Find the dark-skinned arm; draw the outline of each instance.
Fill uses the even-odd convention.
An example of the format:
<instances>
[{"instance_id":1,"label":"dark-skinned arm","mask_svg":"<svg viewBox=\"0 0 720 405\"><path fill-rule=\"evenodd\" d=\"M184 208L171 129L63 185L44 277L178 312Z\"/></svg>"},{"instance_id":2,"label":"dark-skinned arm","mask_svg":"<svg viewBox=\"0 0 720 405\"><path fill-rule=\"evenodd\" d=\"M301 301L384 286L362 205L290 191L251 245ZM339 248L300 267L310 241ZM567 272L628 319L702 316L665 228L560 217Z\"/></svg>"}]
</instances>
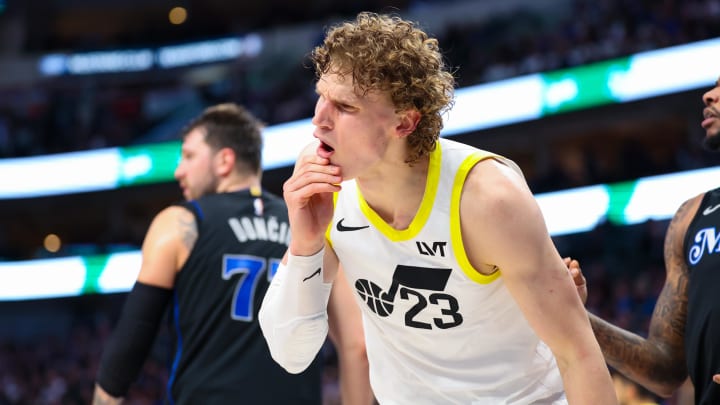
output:
<instances>
[{"instance_id":1,"label":"dark-skinned arm","mask_svg":"<svg viewBox=\"0 0 720 405\"><path fill-rule=\"evenodd\" d=\"M592 314L589 314L592 327L607 363L626 376L660 396L669 397L686 379L688 374L686 366L684 349L685 323L687 316L688 292L688 270L683 257L683 243L685 234L702 198L700 195L683 203L674 216L667 231L664 244L664 257L666 269L666 280L651 317L648 336L645 338L616 326ZM576 273L569 264L579 290L584 287L585 280L578 268Z\"/></svg>"}]
</instances>

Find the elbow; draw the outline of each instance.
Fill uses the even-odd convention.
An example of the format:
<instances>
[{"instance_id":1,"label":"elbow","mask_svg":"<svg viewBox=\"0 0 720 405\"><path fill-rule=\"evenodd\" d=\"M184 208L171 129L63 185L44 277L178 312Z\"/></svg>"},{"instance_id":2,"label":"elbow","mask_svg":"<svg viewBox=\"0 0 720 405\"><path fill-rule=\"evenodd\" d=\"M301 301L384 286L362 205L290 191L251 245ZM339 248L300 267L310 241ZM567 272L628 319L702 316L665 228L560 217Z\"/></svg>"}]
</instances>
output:
<instances>
[{"instance_id":1,"label":"elbow","mask_svg":"<svg viewBox=\"0 0 720 405\"><path fill-rule=\"evenodd\" d=\"M669 398L673 396L680 384L671 384L655 384L647 386L646 388L658 396L662 398Z\"/></svg>"},{"instance_id":2,"label":"elbow","mask_svg":"<svg viewBox=\"0 0 720 405\"><path fill-rule=\"evenodd\" d=\"M666 381L660 382L654 384L650 384L646 387L651 391L657 395L663 398L670 398L676 393L678 388L686 381L686 377L680 378L677 376L673 376L673 378Z\"/></svg>"},{"instance_id":3,"label":"elbow","mask_svg":"<svg viewBox=\"0 0 720 405\"><path fill-rule=\"evenodd\" d=\"M306 370L315 358L321 347L314 339L308 339L304 336L297 333L298 330L291 331L280 329L274 329L272 333L272 339L266 334L266 339L269 348L270 354L274 361L289 373L294 374L298 374Z\"/></svg>"},{"instance_id":4,"label":"elbow","mask_svg":"<svg viewBox=\"0 0 720 405\"><path fill-rule=\"evenodd\" d=\"M289 373L294 374L298 374L306 370L314 360L321 348L324 339L311 338L307 338L302 335L292 335L288 334L280 339L267 339L270 354L274 361ZM275 332L275 337L281 336L283 335Z\"/></svg>"},{"instance_id":5,"label":"elbow","mask_svg":"<svg viewBox=\"0 0 720 405\"><path fill-rule=\"evenodd\" d=\"M658 396L664 398L671 398L677 391L688 379L688 373L685 363L685 358L676 354L682 354L682 350L672 350L659 346L660 350L654 351L651 360L645 359L646 367L640 368L641 369L624 367L623 369L628 370L628 375L649 390Z\"/></svg>"},{"instance_id":6,"label":"elbow","mask_svg":"<svg viewBox=\"0 0 720 405\"><path fill-rule=\"evenodd\" d=\"M271 320L264 306L260 308L258 319L260 328L269 350L272 359L279 365L288 372L292 374L298 374L305 370L310 363L304 364L303 362L291 361L292 357L285 348L289 346L288 342L283 342L278 336Z\"/></svg>"},{"instance_id":7,"label":"elbow","mask_svg":"<svg viewBox=\"0 0 720 405\"><path fill-rule=\"evenodd\" d=\"M669 398L673 395L674 391L675 390L669 389L667 388L669 387L661 387L664 389L658 390L652 390L654 393L662 398Z\"/></svg>"},{"instance_id":8,"label":"elbow","mask_svg":"<svg viewBox=\"0 0 720 405\"><path fill-rule=\"evenodd\" d=\"M271 350L271 355L274 360L286 371L291 374L299 374L306 370L313 360L311 358L310 361L300 361L289 359L285 356L276 356Z\"/></svg>"},{"instance_id":9,"label":"elbow","mask_svg":"<svg viewBox=\"0 0 720 405\"><path fill-rule=\"evenodd\" d=\"M687 370L682 359L672 359L660 357L649 363L644 367L640 369L624 367L621 368L622 372L630 379L641 385L658 396L664 398L671 398L677 391L688 379L688 375Z\"/></svg>"},{"instance_id":10,"label":"elbow","mask_svg":"<svg viewBox=\"0 0 720 405\"><path fill-rule=\"evenodd\" d=\"M259 323L273 360L289 373L298 374L304 371L313 361L320 350L327 334L327 318L304 320L300 322L293 322L283 325L275 325L261 309Z\"/></svg>"}]
</instances>

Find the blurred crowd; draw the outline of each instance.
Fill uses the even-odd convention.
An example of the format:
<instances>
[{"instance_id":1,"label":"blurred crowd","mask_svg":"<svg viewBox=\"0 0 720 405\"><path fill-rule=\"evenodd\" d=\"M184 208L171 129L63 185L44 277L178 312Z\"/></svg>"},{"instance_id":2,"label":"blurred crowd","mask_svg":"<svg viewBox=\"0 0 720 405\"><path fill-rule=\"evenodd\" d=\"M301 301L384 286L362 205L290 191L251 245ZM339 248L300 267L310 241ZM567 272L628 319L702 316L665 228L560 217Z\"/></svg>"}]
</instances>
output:
<instances>
[{"instance_id":1,"label":"blurred crowd","mask_svg":"<svg viewBox=\"0 0 720 405\"><path fill-rule=\"evenodd\" d=\"M472 24L452 26L443 36L442 43L452 44L449 56L452 62L460 67L461 83L467 85L497 80L530 73L560 69L633 54L645 51L717 37L720 33L720 3L713 0L595 0L572 0L569 12L560 18L526 12L522 12L501 16L481 25Z\"/></svg>"},{"instance_id":2,"label":"blurred crowd","mask_svg":"<svg viewBox=\"0 0 720 405\"><path fill-rule=\"evenodd\" d=\"M181 71L137 76L130 81L114 78L61 78L49 80L31 88L0 89L0 157L19 157L158 141L174 136L178 125L207 105L220 101L232 100L248 106L258 116L269 125L310 117L314 107L313 73L304 60L286 59L279 52L261 62L252 60L229 64L223 74L208 80L191 79ZM717 37L720 33L720 4L714 0L594 0L567 0L564 7L549 11L521 6L482 18L467 18L462 22L440 25L436 33L451 65L457 72L458 85L467 86L537 72L566 68L654 49ZM413 8L437 8L445 6L437 2L415 2ZM318 39L323 27L318 20Z\"/></svg>"},{"instance_id":3,"label":"blurred crowd","mask_svg":"<svg viewBox=\"0 0 720 405\"><path fill-rule=\"evenodd\" d=\"M4 331L0 341L0 405L76 405L91 403L95 377L103 347L111 333L120 310L125 294L96 295L26 302L22 311L22 319L13 318L9 323L14 327ZM167 341L168 333L164 332L158 336L154 350L145 365L141 376L128 395L128 404L161 404L166 383L170 348ZM0 318L12 317L12 307L18 308L19 303L6 303L0 306Z\"/></svg>"},{"instance_id":4,"label":"blurred crowd","mask_svg":"<svg viewBox=\"0 0 720 405\"><path fill-rule=\"evenodd\" d=\"M182 125L208 105L229 100L244 104L269 125L311 117L315 99L312 71L304 60L284 59L280 52L261 61L241 61L227 65L215 76L208 74L206 79L188 79L193 76L181 70L133 76L132 80L117 78L55 78L28 88L0 89L0 157L20 157L173 140ZM436 33L451 65L456 70L459 86L467 86L537 72L566 68L654 49L712 38L720 36L720 3L714 0L593 0L566 0L568 6L547 11L522 6L484 18L467 18L465 22L441 25L441 32ZM672 156L662 156L662 162L655 161L636 143L626 141L610 152L591 148L572 152L586 155L567 158L548 149L535 152L548 155L541 168L527 173L534 190L538 192L604 182L706 166L705 156L693 149L694 141L673 146ZM444 7L437 2L414 2L413 8ZM617 159L602 169L598 164L613 157L633 155L634 159ZM322 27L318 22L318 39Z\"/></svg>"}]
</instances>

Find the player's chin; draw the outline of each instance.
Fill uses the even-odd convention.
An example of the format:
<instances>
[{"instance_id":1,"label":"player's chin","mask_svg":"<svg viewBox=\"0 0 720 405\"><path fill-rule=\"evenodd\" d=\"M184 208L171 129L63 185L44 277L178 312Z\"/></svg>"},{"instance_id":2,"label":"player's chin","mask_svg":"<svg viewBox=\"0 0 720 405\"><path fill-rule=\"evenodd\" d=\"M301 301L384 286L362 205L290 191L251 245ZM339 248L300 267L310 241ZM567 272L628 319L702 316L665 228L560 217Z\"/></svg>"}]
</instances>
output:
<instances>
[{"instance_id":1,"label":"player's chin","mask_svg":"<svg viewBox=\"0 0 720 405\"><path fill-rule=\"evenodd\" d=\"M706 137L704 138L703 145L705 149L716 152L720 151L720 129L714 126L707 129Z\"/></svg>"}]
</instances>

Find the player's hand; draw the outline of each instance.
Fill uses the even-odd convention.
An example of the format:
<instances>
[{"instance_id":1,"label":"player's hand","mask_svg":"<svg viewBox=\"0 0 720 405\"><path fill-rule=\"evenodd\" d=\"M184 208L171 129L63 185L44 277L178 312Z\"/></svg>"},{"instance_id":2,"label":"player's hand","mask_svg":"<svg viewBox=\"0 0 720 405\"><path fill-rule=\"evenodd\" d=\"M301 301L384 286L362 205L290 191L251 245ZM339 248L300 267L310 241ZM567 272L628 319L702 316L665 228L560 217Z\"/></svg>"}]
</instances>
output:
<instances>
[{"instance_id":1,"label":"player's hand","mask_svg":"<svg viewBox=\"0 0 720 405\"><path fill-rule=\"evenodd\" d=\"M342 180L339 167L330 164L329 159L320 157L315 154L302 155L296 164L293 174L284 184L283 195L287 205L291 229L291 247L290 252L295 255L312 255L321 249L324 244L325 232L333 214L333 193L340 190L339 184Z\"/></svg>"},{"instance_id":2,"label":"player's hand","mask_svg":"<svg viewBox=\"0 0 720 405\"><path fill-rule=\"evenodd\" d=\"M577 260L567 257L563 259L572 277L576 287L578 294L581 299L582 303L585 305L587 301L588 292L587 287L586 280L582 273L579 263Z\"/></svg>"},{"instance_id":3,"label":"player's hand","mask_svg":"<svg viewBox=\"0 0 720 405\"><path fill-rule=\"evenodd\" d=\"M715 374L713 377L713 381L717 384L720 384L720 374Z\"/></svg>"}]
</instances>

